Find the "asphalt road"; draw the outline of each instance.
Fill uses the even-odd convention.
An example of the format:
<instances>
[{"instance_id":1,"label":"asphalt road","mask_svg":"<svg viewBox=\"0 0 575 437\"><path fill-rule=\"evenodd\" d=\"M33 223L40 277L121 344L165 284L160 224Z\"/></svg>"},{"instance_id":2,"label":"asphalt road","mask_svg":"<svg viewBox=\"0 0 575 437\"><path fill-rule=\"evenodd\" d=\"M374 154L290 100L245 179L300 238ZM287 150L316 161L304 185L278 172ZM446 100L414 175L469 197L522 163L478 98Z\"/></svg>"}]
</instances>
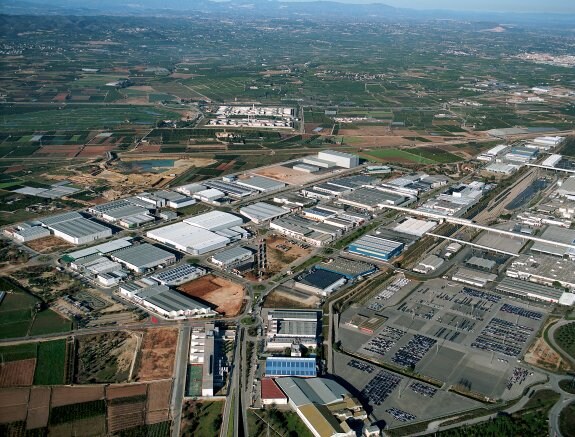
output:
<instances>
[{"instance_id":1,"label":"asphalt road","mask_svg":"<svg viewBox=\"0 0 575 437\"><path fill-rule=\"evenodd\" d=\"M173 422L172 431L172 437L180 437L180 432L182 409L182 404L185 390L187 371L187 366L189 359L189 354L191 327L189 326L182 326L179 332L177 349L176 351L174 377L171 406Z\"/></svg>"}]
</instances>

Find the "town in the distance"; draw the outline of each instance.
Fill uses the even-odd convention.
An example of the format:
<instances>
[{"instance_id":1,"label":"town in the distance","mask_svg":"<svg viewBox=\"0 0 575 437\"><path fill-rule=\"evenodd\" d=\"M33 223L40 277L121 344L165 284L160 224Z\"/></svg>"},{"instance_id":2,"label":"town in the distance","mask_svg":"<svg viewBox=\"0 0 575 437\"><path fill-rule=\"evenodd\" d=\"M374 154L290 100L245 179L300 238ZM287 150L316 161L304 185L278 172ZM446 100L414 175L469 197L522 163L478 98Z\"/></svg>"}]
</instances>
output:
<instances>
[{"instance_id":1,"label":"town in the distance","mask_svg":"<svg viewBox=\"0 0 575 437\"><path fill-rule=\"evenodd\" d=\"M8 436L228 437L523 436L575 437L575 55L572 51L573 27L559 15L555 26L536 26L529 18L512 25L472 15L443 20L441 11L407 18L405 10L354 5L350 18L325 10L325 17L303 14L308 4L270 2L258 12L239 1L241 13L225 2L198 2L197 22L169 10L142 9L123 17L95 5L67 10L33 0L28 9L10 0L1 16L0 143L0 434Z\"/></svg>"}]
</instances>

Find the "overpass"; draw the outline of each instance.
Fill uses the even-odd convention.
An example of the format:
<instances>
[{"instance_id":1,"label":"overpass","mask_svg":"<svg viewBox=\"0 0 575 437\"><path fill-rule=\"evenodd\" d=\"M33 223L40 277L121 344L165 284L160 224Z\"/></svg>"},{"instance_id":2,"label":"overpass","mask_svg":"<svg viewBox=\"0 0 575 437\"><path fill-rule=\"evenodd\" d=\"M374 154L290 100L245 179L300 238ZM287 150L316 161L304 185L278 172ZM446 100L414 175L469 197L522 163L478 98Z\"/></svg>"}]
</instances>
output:
<instances>
[{"instance_id":1,"label":"overpass","mask_svg":"<svg viewBox=\"0 0 575 437\"><path fill-rule=\"evenodd\" d=\"M575 174L575 170L559 168L554 167L544 166L539 164L527 163L526 166L538 168L541 168L547 170L551 170L560 172L564 172L568 173Z\"/></svg>"},{"instance_id":2,"label":"overpass","mask_svg":"<svg viewBox=\"0 0 575 437\"><path fill-rule=\"evenodd\" d=\"M518 254L482 245L455 238L436 234L430 233L429 232L425 234L433 237L455 242L489 251L503 254L516 257Z\"/></svg>"},{"instance_id":3,"label":"overpass","mask_svg":"<svg viewBox=\"0 0 575 437\"><path fill-rule=\"evenodd\" d=\"M446 216L439 214L425 211L421 211L408 208L390 205L385 205L383 208L391 209L410 214L434 219L444 221L455 224L469 227L507 236L513 238L518 238L531 241L553 245L559 247L563 247L567 249L575 250L575 244L571 244L554 241L530 235L517 233L486 226L480 225L470 220L456 217Z\"/></svg>"}]
</instances>

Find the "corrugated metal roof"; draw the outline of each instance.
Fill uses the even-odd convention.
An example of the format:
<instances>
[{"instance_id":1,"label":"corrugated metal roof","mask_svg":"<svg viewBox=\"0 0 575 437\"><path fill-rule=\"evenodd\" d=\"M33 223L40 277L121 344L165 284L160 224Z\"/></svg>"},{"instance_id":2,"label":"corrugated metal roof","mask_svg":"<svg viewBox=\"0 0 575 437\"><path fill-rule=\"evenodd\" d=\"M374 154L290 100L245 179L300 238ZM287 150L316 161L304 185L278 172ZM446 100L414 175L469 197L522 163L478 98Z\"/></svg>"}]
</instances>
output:
<instances>
[{"instance_id":1,"label":"corrugated metal roof","mask_svg":"<svg viewBox=\"0 0 575 437\"><path fill-rule=\"evenodd\" d=\"M185 219L184 223L197 227L212 231L228 228L235 226L239 226L243 224L243 219L235 215L226 212L218 211L210 211L210 212Z\"/></svg>"},{"instance_id":2,"label":"corrugated metal roof","mask_svg":"<svg viewBox=\"0 0 575 437\"><path fill-rule=\"evenodd\" d=\"M64 233L75 238L80 238L89 236L103 232L109 231L111 236L111 229L103 225L84 218L76 218L78 219L69 220L49 225L52 230Z\"/></svg>"},{"instance_id":3,"label":"corrugated metal roof","mask_svg":"<svg viewBox=\"0 0 575 437\"><path fill-rule=\"evenodd\" d=\"M244 207L240 208L240 213L250 219L255 221L270 220L277 217L281 216L290 212L289 210L276 206L263 202L257 202L257 203Z\"/></svg>"},{"instance_id":4,"label":"corrugated metal roof","mask_svg":"<svg viewBox=\"0 0 575 437\"><path fill-rule=\"evenodd\" d=\"M144 267L156 263L161 263L171 259L175 259L175 255L167 251L147 243L142 244L119 250L113 253L112 256L125 263L140 267Z\"/></svg>"},{"instance_id":5,"label":"corrugated metal roof","mask_svg":"<svg viewBox=\"0 0 575 437\"><path fill-rule=\"evenodd\" d=\"M54 224L60 223L71 220L83 218L83 216L77 212L69 212L48 217L40 218L39 221L46 226L50 226Z\"/></svg>"},{"instance_id":6,"label":"corrugated metal roof","mask_svg":"<svg viewBox=\"0 0 575 437\"><path fill-rule=\"evenodd\" d=\"M253 252L247 249L240 246L236 246L228 250L223 251L216 254L211 257L217 262L226 263L231 262L237 259L239 259L253 255Z\"/></svg>"}]
</instances>

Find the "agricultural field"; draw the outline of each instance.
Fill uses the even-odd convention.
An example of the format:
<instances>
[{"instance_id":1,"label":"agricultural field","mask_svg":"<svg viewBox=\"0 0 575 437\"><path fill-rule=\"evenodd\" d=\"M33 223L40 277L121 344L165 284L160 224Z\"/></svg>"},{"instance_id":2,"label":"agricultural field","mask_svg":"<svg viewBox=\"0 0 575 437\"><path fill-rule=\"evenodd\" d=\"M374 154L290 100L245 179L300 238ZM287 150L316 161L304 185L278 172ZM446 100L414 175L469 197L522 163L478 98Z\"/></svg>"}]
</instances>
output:
<instances>
[{"instance_id":1,"label":"agricultural field","mask_svg":"<svg viewBox=\"0 0 575 437\"><path fill-rule=\"evenodd\" d=\"M266 435L267 429L267 423L269 423L271 429L277 432L283 432L289 435L296 435L299 437L311 437L312 434L296 413L292 411L282 411L272 407L264 410L248 410L248 425L253 435L258 436Z\"/></svg>"},{"instance_id":2,"label":"agricultural field","mask_svg":"<svg viewBox=\"0 0 575 437\"><path fill-rule=\"evenodd\" d=\"M135 359L138 340L135 335L120 331L114 332L83 336L77 337L77 346L76 350L77 360L75 382L79 384L110 383L126 382L130 380L133 363Z\"/></svg>"},{"instance_id":3,"label":"agricultural field","mask_svg":"<svg viewBox=\"0 0 575 437\"><path fill-rule=\"evenodd\" d=\"M561 432L564 437L575 437L575 404L571 403L562 410L560 414L560 428Z\"/></svg>"},{"instance_id":4,"label":"agricultural field","mask_svg":"<svg viewBox=\"0 0 575 437\"><path fill-rule=\"evenodd\" d=\"M244 287L221 277L211 275L207 275L179 286L178 290L184 294L194 298L198 298L212 305L218 313L229 317L233 317L240 313L242 307L245 294Z\"/></svg>"},{"instance_id":5,"label":"agricultural field","mask_svg":"<svg viewBox=\"0 0 575 437\"><path fill-rule=\"evenodd\" d=\"M394 162L405 163L428 164L434 164L437 162L423 155L418 152L418 149L409 149L412 151L408 151L401 149L377 149L364 152L359 154L367 159L374 160L381 162Z\"/></svg>"},{"instance_id":6,"label":"agricultural field","mask_svg":"<svg viewBox=\"0 0 575 437\"><path fill-rule=\"evenodd\" d=\"M33 430L31 435L81 436L94 436L115 435L163 437L169 434L170 426L168 411L171 380L148 385L144 384L128 385L113 385L69 386L4 388L0 394L0 432L4 435L25 435L17 430L24 429ZM134 413L138 414L139 419L134 421ZM156 399L151 403L150 396ZM162 408L155 411L151 408Z\"/></svg>"},{"instance_id":7,"label":"agricultural field","mask_svg":"<svg viewBox=\"0 0 575 437\"><path fill-rule=\"evenodd\" d=\"M50 309L38 310L37 306L41 300L30 294L12 282L0 277L0 286L8 293L0 306L0 338L15 338L33 335L45 334L69 331L72 327L71 321L63 318Z\"/></svg>"},{"instance_id":8,"label":"agricultural field","mask_svg":"<svg viewBox=\"0 0 575 437\"><path fill-rule=\"evenodd\" d=\"M52 385L63 384L65 381L65 375L67 360L67 344L66 340L54 340L56 341L38 343L36 371L34 377L34 385Z\"/></svg>"},{"instance_id":9,"label":"agricultural field","mask_svg":"<svg viewBox=\"0 0 575 437\"><path fill-rule=\"evenodd\" d=\"M181 435L185 437L211 437L218 434L222 424L222 417L224 402L209 402L185 401L183 407L182 416Z\"/></svg>"}]
</instances>

